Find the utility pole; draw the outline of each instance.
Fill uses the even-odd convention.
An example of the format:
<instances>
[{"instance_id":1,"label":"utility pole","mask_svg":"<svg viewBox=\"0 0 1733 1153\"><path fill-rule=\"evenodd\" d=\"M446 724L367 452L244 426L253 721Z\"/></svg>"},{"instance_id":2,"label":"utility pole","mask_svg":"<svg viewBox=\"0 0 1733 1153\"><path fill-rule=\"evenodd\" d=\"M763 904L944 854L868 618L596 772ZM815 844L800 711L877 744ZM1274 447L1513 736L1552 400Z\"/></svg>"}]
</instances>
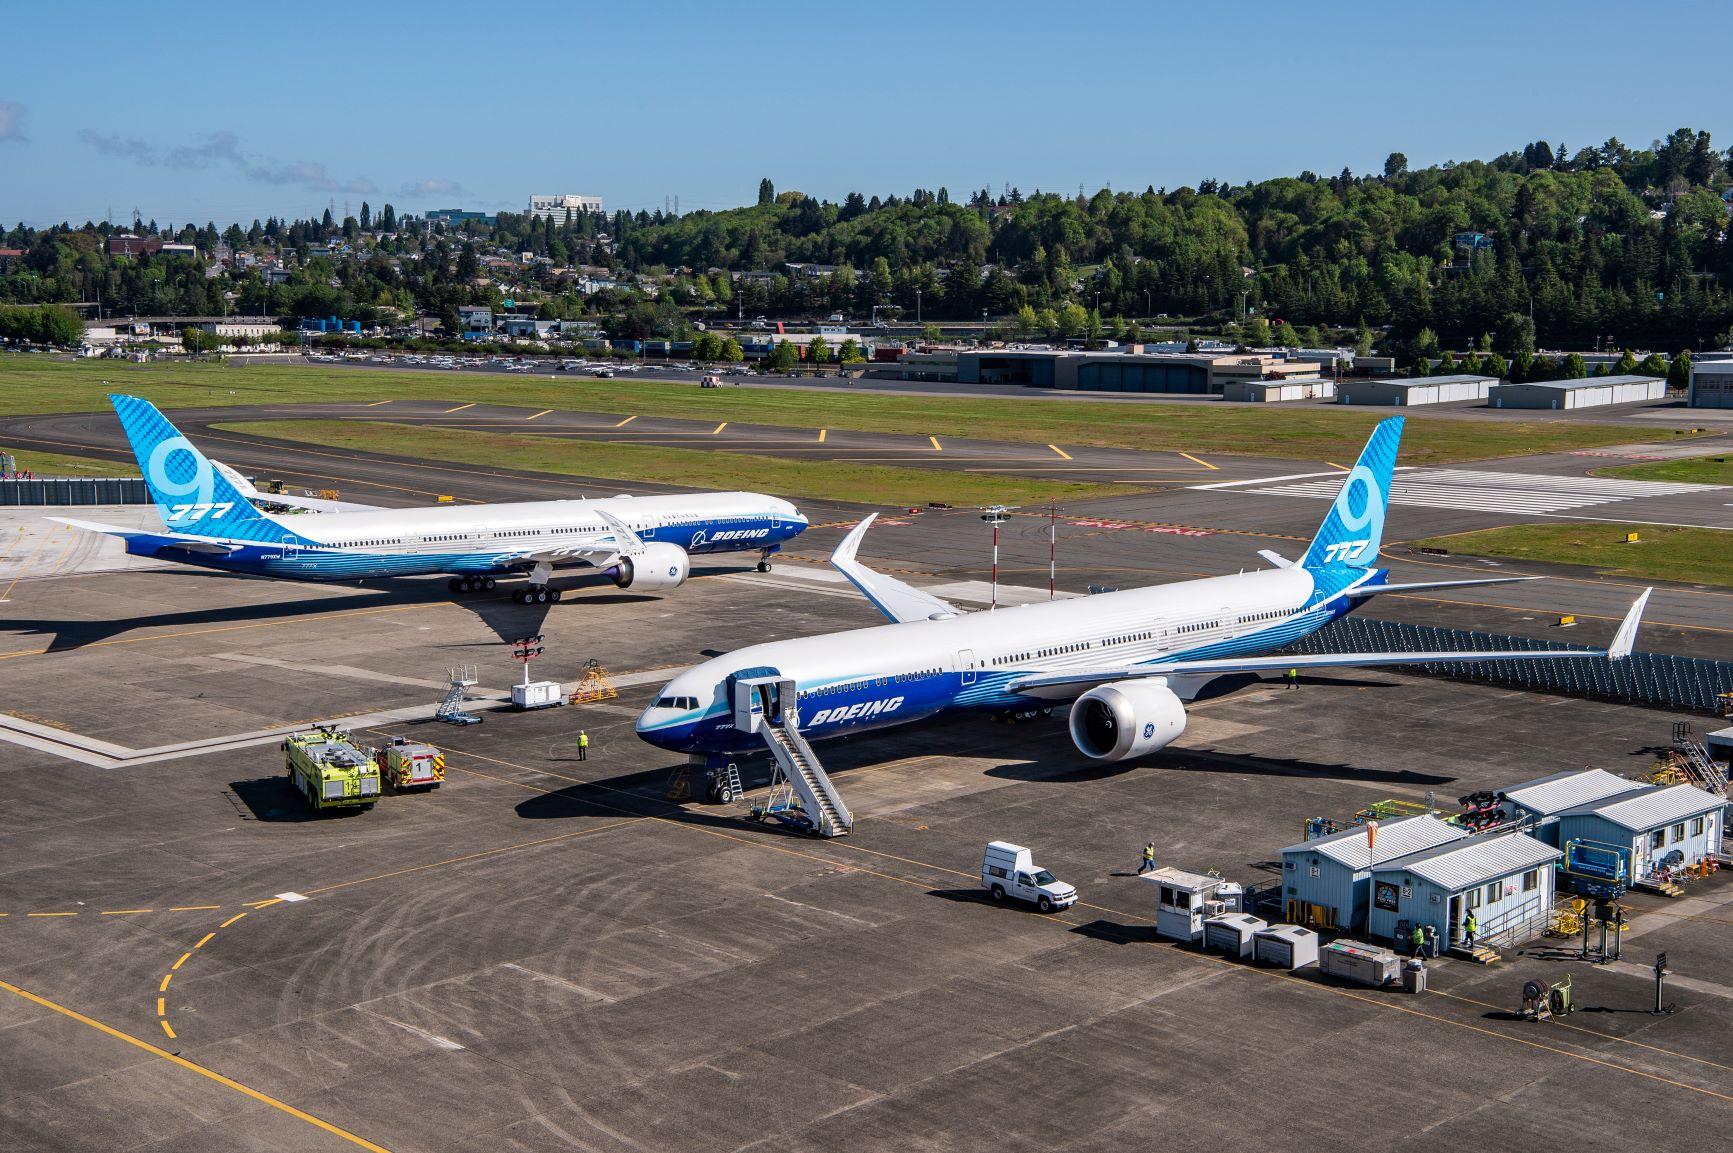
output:
<instances>
[{"instance_id":1,"label":"utility pole","mask_svg":"<svg viewBox=\"0 0 1733 1153\"><path fill-rule=\"evenodd\" d=\"M983 512L981 519L992 525L993 539L993 555L990 612L997 609L997 587L999 576L999 527L1008 520L1006 506L995 505L988 508Z\"/></svg>"},{"instance_id":2,"label":"utility pole","mask_svg":"<svg viewBox=\"0 0 1733 1153\"><path fill-rule=\"evenodd\" d=\"M921 324L921 305L922 289L916 289L915 292L917 299L917 324Z\"/></svg>"},{"instance_id":3,"label":"utility pole","mask_svg":"<svg viewBox=\"0 0 1733 1153\"><path fill-rule=\"evenodd\" d=\"M1056 502L1050 502L1050 573L1049 596L1050 601L1056 598L1056 531L1057 509Z\"/></svg>"}]
</instances>

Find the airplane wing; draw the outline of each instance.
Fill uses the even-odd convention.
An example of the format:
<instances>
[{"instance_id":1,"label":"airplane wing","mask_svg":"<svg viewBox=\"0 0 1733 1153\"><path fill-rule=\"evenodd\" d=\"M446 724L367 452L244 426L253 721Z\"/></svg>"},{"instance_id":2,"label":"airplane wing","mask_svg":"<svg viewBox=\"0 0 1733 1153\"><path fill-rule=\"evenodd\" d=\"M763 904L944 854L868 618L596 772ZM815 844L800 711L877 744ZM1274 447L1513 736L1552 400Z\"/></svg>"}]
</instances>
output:
<instances>
[{"instance_id":1,"label":"airplane wing","mask_svg":"<svg viewBox=\"0 0 1733 1153\"><path fill-rule=\"evenodd\" d=\"M383 507L359 503L287 494L265 493L258 490L238 471L221 462L213 460L212 465L228 479L231 485L251 502L301 509L317 513L381 511Z\"/></svg>"},{"instance_id":2,"label":"airplane wing","mask_svg":"<svg viewBox=\"0 0 1733 1153\"><path fill-rule=\"evenodd\" d=\"M1043 689L1091 686L1117 681L1158 676L1210 676L1243 672L1267 672L1306 668L1360 667L1526 660L1546 660L1603 657L1616 662L1629 656L1652 589L1646 589L1634 602L1606 650L1538 650L1391 652L1258 656L1195 660L1159 660L1143 664L1032 675L1014 680L1006 686L1011 692L1030 693Z\"/></svg>"},{"instance_id":3,"label":"airplane wing","mask_svg":"<svg viewBox=\"0 0 1733 1153\"><path fill-rule=\"evenodd\" d=\"M869 515L853 528L837 547L830 559L832 565L892 622L903 623L962 615L960 610L943 600L897 579L875 572L855 559L862 537L877 517L875 513Z\"/></svg>"},{"instance_id":4,"label":"airplane wing","mask_svg":"<svg viewBox=\"0 0 1733 1153\"><path fill-rule=\"evenodd\" d=\"M180 549L191 552L215 556L226 556L238 550L239 546L207 538L166 531L139 530L68 518L50 517L45 519L79 529L111 536L130 542L135 541L158 542L160 547Z\"/></svg>"},{"instance_id":5,"label":"airplane wing","mask_svg":"<svg viewBox=\"0 0 1733 1153\"><path fill-rule=\"evenodd\" d=\"M624 522L604 510L596 509L596 513L602 520L609 531L584 542L545 548L528 549L516 554L516 559L528 563L547 563L553 565L579 563L604 569L615 564L624 556L640 556L647 548L641 537ZM503 563L514 555L508 553L499 558Z\"/></svg>"}]
</instances>

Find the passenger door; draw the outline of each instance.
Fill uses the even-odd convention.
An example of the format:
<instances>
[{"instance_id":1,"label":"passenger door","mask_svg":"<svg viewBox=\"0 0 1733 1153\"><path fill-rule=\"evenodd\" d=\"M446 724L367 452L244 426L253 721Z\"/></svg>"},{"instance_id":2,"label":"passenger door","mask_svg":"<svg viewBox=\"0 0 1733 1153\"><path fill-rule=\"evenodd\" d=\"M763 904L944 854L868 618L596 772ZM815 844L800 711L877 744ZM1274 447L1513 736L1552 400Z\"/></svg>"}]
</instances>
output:
<instances>
[{"instance_id":1,"label":"passenger door","mask_svg":"<svg viewBox=\"0 0 1733 1153\"><path fill-rule=\"evenodd\" d=\"M962 686L969 686L975 684L976 680L977 666L976 657L972 649L964 649L957 654Z\"/></svg>"}]
</instances>

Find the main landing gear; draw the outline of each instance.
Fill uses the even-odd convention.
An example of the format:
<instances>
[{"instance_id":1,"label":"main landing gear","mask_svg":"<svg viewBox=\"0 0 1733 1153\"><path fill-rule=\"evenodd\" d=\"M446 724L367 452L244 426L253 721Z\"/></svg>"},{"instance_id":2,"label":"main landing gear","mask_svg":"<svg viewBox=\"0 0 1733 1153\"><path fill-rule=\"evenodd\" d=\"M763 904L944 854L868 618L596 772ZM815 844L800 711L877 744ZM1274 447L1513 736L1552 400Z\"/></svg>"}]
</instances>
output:
<instances>
[{"instance_id":1,"label":"main landing gear","mask_svg":"<svg viewBox=\"0 0 1733 1153\"><path fill-rule=\"evenodd\" d=\"M561 596L560 590L544 585L533 585L514 591L513 596L514 602L523 605L543 605L560 602Z\"/></svg>"},{"instance_id":2,"label":"main landing gear","mask_svg":"<svg viewBox=\"0 0 1733 1153\"><path fill-rule=\"evenodd\" d=\"M451 578L448 582L448 589L455 594L466 594L493 590L498 582L493 577L471 576Z\"/></svg>"}]
</instances>

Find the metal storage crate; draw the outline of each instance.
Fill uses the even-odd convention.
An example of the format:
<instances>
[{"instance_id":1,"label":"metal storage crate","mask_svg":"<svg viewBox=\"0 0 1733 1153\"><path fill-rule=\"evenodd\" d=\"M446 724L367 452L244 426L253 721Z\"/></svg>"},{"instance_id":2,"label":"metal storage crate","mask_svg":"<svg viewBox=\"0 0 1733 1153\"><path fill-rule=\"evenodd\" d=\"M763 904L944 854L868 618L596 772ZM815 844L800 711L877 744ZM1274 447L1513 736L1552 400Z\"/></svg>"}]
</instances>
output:
<instances>
[{"instance_id":1,"label":"metal storage crate","mask_svg":"<svg viewBox=\"0 0 1733 1153\"><path fill-rule=\"evenodd\" d=\"M1269 924L1262 919L1245 913L1233 912L1207 918L1204 922L1204 946L1206 950L1222 952L1229 956L1248 960L1253 954L1253 938L1256 933L1267 928Z\"/></svg>"},{"instance_id":2,"label":"metal storage crate","mask_svg":"<svg viewBox=\"0 0 1733 1153\"><path fill-rule=\"evenodd\" d=\"M1292 971L1318 964L1319 955L1319 937L1315 932L1296 925L1280 924L1255 933L1253 937L1255 959L1261 963L1274 965Z\"/></svg>"}]
</instances>

